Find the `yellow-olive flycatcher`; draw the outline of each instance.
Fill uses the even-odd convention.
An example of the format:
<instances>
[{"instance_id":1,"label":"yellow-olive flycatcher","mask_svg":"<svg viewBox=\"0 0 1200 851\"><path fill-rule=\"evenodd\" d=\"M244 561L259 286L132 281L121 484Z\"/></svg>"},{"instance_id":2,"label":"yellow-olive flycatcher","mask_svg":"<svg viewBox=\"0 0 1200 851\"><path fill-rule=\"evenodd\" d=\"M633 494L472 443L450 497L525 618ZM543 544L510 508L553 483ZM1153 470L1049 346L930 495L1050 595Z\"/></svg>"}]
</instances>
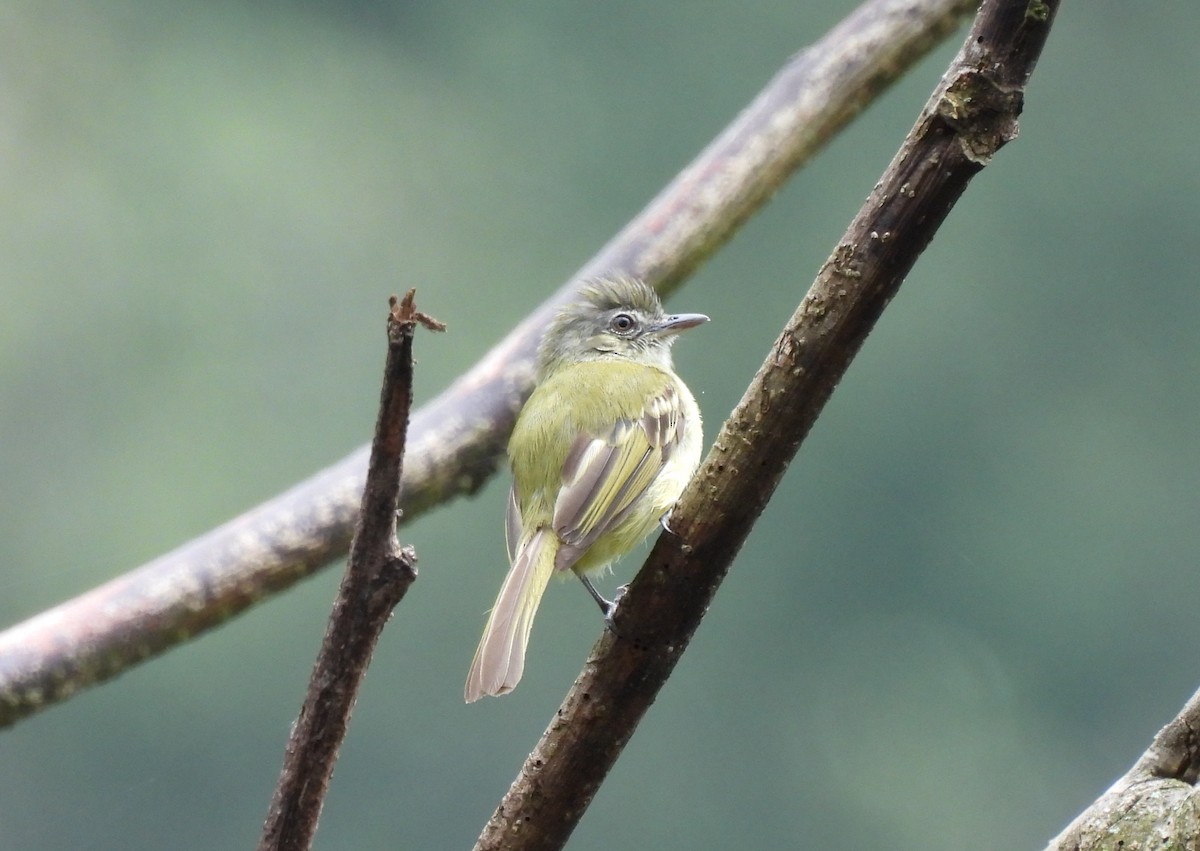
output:
<instances>
[{"instance_id":1,"label":"yellow-olive flycatcher","mask_svg":"<svg viewBox=\"0 0 1200 851\"><path fill-rule=\"evenodd\" d=\"M593 282L583 289L580 300L563 308L548 327L538 352L537 385L518 417L508 448L513 480L507 507L506 536L511 566L489 617L465 685L465 701L511 692L521 678L532 621L552 574L573 569L609 617L613 608L593 588L585 574L599 571L642 541L668 513L699 464L702 442L700 411L691 392L673 370L670 349L677 333L708 321L703 314L666 315L655 291L642 281L623 278Z\"/></svg>"}]
</instances>

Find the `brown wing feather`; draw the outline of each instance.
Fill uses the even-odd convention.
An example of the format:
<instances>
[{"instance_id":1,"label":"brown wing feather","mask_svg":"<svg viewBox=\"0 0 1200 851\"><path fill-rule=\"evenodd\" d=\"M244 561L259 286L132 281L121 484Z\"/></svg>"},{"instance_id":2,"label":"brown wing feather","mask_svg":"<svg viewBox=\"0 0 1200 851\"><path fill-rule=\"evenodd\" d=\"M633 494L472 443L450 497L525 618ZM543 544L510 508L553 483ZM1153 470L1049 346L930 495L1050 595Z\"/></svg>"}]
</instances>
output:
<instances>
[{"instance_id":1,"label":"brown wing feather","mask_svg":"<svg viewBox=\"0 0 1200 851\"><path fill-rule=\"evenodd\" d=\"M631 420L623 419L613 424L608 434L597 437L581 435L574 441L564 465L562 484L554 508L553 526L563 544L556 563L560 569L570 566L596 539L619 524L654 480L683 436L680 404L674 385L668 384L662 393L650 399L640 417Z\"/></svg>"}]
</instances>

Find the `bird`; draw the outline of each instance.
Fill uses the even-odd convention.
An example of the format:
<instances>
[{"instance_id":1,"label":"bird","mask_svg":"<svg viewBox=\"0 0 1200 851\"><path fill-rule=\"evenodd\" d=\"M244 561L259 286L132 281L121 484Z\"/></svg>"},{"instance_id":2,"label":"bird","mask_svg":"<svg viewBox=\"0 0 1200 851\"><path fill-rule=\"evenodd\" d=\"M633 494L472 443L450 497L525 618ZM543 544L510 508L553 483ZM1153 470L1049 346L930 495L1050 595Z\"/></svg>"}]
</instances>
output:
<instances>
[{"instance_id":1,"label":"bird","mask_svg":"<svg viewBox=\"0 0 1200 851\"><path fill-rule=\"evenodd\" d=\"M698 466L703 442L701 414L692 393L674 371L670 350L679 333L709 321L709 317L695 313L666 314L655 290L639 278L615 277L592 280L582 287L579 299L563 307L549 323L538 350L536 385L518 416L507 448L513 481L508 495L505 529L510 567L492 608L463 689L466 703L511 692L521 679L533 620L551 576L573 570L600 606L609 625L614 607L598 593L588 578L636 546L665 519Z\"/></svg>"}]
</instances>

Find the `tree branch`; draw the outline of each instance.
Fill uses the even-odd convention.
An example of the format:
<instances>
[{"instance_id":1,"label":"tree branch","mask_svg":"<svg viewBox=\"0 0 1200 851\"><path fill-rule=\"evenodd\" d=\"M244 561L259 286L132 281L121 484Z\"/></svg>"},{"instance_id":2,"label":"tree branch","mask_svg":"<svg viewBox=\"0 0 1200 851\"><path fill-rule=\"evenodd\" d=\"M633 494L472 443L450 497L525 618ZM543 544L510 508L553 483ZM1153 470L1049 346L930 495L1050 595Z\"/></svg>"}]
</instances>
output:
<instances>
[{"instance_id":1,"label":"tree branch","mask_svg":"<svg viewBox=\"0 0 1200 851\"><path fill-rule=\"evenodd\" d=\"M396 541L397 507L412 397L412 338L417 322L440 331L444 326L415 310L413 289L400 303L392 296L388 321L388 349L378 415L358 522L345 572L299 717L292 729L279 782L264 825L258 851L304 851L311 846L332 773L357 695L376 643L393 610L416 577L416 556L411 547L400 548Z\"/></svg>"},{"instance_id":2,"label":"tree branch","mask_svg":"<svg viewBox=\"0 0 1200 851\"><path fill-rule=\"evenodd\" d=\"M562 847L684 651L734 558L804 438L873 325L972 177L1015 135L1025 87L1048 33L1059 0L986 0L963 47L925 107L909 136L824 266L716 440L713 448L671 515L672 532L663 533L616 611L616 634L604 633L559 710L480 836L475 851L545 851Z\"/></svg>"},{"instance_id":3,"label":"tree branch","mask_svg":"<svg viewBox=\"0 0 1200 851\"><path fill-rule=\"evenodd\" d=\"M637 275L668 291L721 246L785 181L858 113L949 32L974 5L973 0L868 0L814 45L793 57L744 112L629 224L561 289L512 331L474 367L413 417L401 499L407 520L452 497L476 491L495 470L513 421L532 381L532 357L539 333L557 306L570 297L584 278L604 273ZM367 449L361 449L299 485L154 561L0 633L0 727L6 726L200 634L327 564L345 552L364 482Z\"/></svg>"},{"instance_id":4,"label":"tree branch","mask_svg":"<svg viewBox=\"0 0 1200 851\"><path fill-rule=\"evenodd\" d=\"M1200 691L1196 691L1175 718L1156 735L1150 746L1129 771L1050 842L1046 851L1098 851L1102 849L1195 848L1200 837L1200 798L1196 786L1200 776Z\"/></svg>"}]
</instances>

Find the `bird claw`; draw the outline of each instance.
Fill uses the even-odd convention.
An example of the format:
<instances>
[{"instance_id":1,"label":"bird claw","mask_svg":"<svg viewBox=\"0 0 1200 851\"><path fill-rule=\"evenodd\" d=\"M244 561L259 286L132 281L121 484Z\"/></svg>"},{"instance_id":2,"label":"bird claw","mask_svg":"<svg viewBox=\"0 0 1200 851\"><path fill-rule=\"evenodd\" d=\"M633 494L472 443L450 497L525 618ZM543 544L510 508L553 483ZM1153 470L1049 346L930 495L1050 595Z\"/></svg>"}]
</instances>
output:
<instances>
[{"instance_id":1,"label":"bird claw","mask_svg":"<svg viewBox=\"0 0 1200 851\"><path fill-rule=\"evenodd\" d=\"M616 589L613 600L609 602L604 612L604 621L607 629L620 639L620 634L616 627L614 617L617 608L620 603L628 591L628 585L622 585Z\"/></svg>"},{"instance_id":2,"label":"bird claw","mask_svg":"<svg viewBox=\"0 0 1200 851\"><path fill-rule=\"evenodd\" d=\"M612 601L608 600L601 595L589 579L585 576L579 575L581 581L602 612L606 628L619 638L619 634L615 626L614 617L617 607L627 592L629 586L623 585L617 589Z\"/></svg>"}]
</instances>

